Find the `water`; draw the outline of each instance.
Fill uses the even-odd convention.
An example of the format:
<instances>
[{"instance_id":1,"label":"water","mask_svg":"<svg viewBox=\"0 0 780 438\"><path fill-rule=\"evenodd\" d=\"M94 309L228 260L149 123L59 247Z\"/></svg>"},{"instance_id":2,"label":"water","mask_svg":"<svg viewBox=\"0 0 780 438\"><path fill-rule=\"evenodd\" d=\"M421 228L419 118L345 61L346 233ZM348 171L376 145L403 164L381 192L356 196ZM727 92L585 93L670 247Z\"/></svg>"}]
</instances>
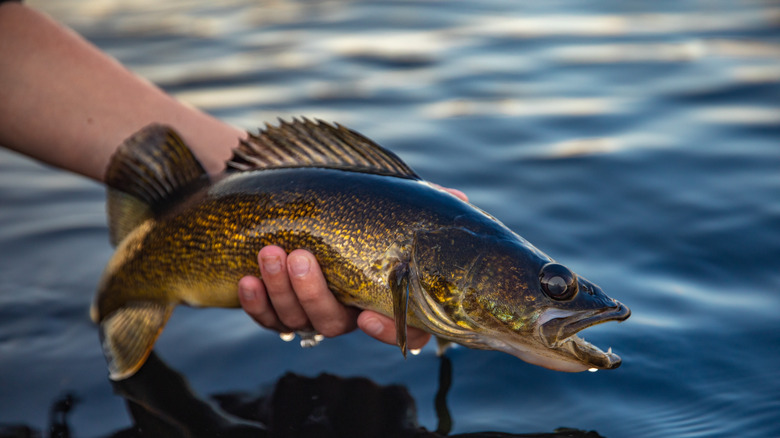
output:
<instances>
[{"instance_id":1,"label":"water","mask_svg":"<svg viewBox=\"0 0 780 438\"><path fill-rule=\"evenodd\" d=\"M586 338L603 348L610 346L625 359L620 370L566 375L534 367L502 353L457 349L450 352L453 383L447 398L456 433L492 430L516 433L549 432L562 426L595 431L606 437L780 437L780 317L780 175L780 4L776 2L517 2L506 0L471 2L228 1L222 2L39 1L29 2L64 21L138 73L161 85L169 92L247 130L280 117L303 115L337 121L360 131L399 154L424 178L465 191L474 203L492 213L545 252L590 279L634 311L628 322L589 328ZM39 430L47 428L50 406L70 392L78 399L66 419L76 437L106 436L132 424L122 399L113 393L87 308L110 249L105 222L103 188L93 182L39 165L6 151L0 155L0 424L25 424ZM199 395L257 390L272 385L287 371L314 377L322 372L406 386L416 403L419 424L435 430L439 366L432 344L405 362L397 351L356 332L305 351L256 326L241 311L178 309L158 343L158 354L183 375Z\"/></svg>"}]
</instances>

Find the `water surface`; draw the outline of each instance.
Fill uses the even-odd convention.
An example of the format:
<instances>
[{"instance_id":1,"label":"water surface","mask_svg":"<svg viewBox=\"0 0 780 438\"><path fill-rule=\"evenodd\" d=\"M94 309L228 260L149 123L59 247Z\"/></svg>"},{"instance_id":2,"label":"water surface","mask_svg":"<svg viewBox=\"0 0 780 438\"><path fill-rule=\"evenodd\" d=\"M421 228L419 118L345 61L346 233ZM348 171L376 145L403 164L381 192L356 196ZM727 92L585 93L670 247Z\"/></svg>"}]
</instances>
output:
<instances>
[{"instance_id":1,"label":"water surface","mask_svg":"<svg viewBox=\"0 0 780 438\"><path fill-rule=\"evenodd\" d=\"M343 123L398 153L423 177L460 190L538 247L632 308L632 319L588 329L587 339L602 347L611 347L625 359L622 368L607 372L567 374L540 369L502 353L457 349L448 354L454 368L448 400L457 433L491 430L516 433L548 431L564 426L593 431L608 437L780 437L780 317L780 104L780 5L776 2L637 2L393 1L143 2L131 1L29 1L75 28L88 39L171 94L250 131L279 117L304 116ZM82 178L42 166L3 150L0 162L0 424L25 424L45 430L51 404L70 392L78 399L67 419L76 437L104 437L132 424L122 399L113 394L88 307L104 264L111 254L105 222L103 187ZM178 309L158 342L157 353L201 394L248 391L271 385L287 372L365 377L381 385L402 384L416 400L419 424L435 430L439 363L432 345L405 361L396 350L355 332L306 351L255 325L241 311Z\"/></svg>"}]
</instances>

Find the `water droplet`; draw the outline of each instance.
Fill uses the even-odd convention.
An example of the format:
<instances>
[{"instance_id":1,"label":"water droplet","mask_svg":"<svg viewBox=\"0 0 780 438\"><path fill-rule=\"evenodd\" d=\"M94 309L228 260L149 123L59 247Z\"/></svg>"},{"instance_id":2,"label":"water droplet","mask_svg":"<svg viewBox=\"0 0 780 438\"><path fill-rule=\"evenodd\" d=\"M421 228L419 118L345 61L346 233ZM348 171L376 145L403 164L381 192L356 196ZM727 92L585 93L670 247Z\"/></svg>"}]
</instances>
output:
<instances>
[{"instance_id":1,"label":"water droplet","mask_svg":"<svg viewBox=\"0 0 780 438\"><path fill-rule=\"evenodd\" d=\"M410 354L415 355L415 356L420 354L421 350L421 349L417 348L419 349L410 349L409 352Z\"/></svg>"},{"instance_id":2,"label":"water droplet","mask_svg":"<svg viewBox=\"0 0 780 438\"><path fill-rule=\"evenodd\" d=\"M310 348L316 346L324 339L323 335L313 331L298 331L297 333L300 337L300 343L301 347L306 348Z\"/></svg>"},{"instance_id":3,"label":"water droplet","mask_svg":"<svg viewBox=\"0 0 780 438\"><path fill-rule=\"evenodd\" d=\"M293 332L288 332L286 333L280 333L279 335L282 340L286 342L289 342L295 339L295 333Z\"/></svg>"},{"instance_id":4,"label":"water droplet","mask_svg":"<svg viewBox=\"0 0 780 438\"><path fill-rule=\"evenodd\" d=\"M595 372L599 370L596 368L591 368L587 370L590 372Z\"/></svg>"}]
</instances>

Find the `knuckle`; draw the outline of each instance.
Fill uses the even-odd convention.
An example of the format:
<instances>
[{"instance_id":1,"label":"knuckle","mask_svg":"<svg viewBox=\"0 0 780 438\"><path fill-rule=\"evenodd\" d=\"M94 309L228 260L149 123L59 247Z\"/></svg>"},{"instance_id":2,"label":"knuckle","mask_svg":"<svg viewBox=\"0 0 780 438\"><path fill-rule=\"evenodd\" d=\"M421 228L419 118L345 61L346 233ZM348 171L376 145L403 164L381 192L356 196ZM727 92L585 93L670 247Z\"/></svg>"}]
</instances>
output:
<instances>
[{"instance_id":1,"label":"knuckle","mask_svg":"<svg viewBox=\"0 0 780 438\"><path fill-rule=\"evenodd\" d=\"M250 313L250 315L257 323L266 328L272 329L280 323L276 315L271 312L267 311L261 311L263 312Z\"/></svg>"},{"instance_id":2,"label":"knuckle","mask_svg":"<svg viewBox=\"0 0 780 438\"><path fill-rule=\"evenodd\" d=\"M345 315L340 318L332 318L328 320L317 329L325 336L328 337L336 337L350 332L357 328L357 320L349 315Z\"/></svg>"},{"instance_id":3,"label":"knuckle","mask_svg":"<svg viewBox=\"0 0 780 438\"><path fill-rule=\"evenodd\" d=\"M271 285L266 285L267 293L268 296L273 299L288 295L284 289L278 287L274 287Z\"/></svg>"},{"instance_id":4,"label":"knuckle","mask_svg":"<svg viewBox=\"0 0 780 438\"><path fill-rule=\"evenodd\" d=\"M309 327L309 322L308 318L302 315L289 315L281 319L285 326L293 330L301 330L305 329Z\"/></svg>"},{"instance_id":5,"label":"knuckle","mask_svg":"<svg viewBox=\"0 0 780 438\"><path fill-rule=\"evenodd\" d=\"M316 305L320 302L322 297L322 293L318 289L298 288L295 292L299 302L305 307L309 305Z\"/></svg>"},{"instance_id":6,"label":"knuckle","mask_svg":"<svg viewBox=\"0 0 780 438\"><path fill-rule=\"evenodd\" d=\"M281 298L287 300L291 300L293 292L290 287L284 283L270 281L266 283L266 288L268 296L274 301L278 300Z\"/></svg>"},{"instance_id":7,"label":"knuckle","mask_svg":"<svg viewBox=\"0 0 780 438\"><path fill-rule=\"evenodd\" d=\"M347 332L347 325L340 321L334 321L320 327L318 330L323 336L330 338L338 336L343 334Z\"/></svg>"}]
</instances>

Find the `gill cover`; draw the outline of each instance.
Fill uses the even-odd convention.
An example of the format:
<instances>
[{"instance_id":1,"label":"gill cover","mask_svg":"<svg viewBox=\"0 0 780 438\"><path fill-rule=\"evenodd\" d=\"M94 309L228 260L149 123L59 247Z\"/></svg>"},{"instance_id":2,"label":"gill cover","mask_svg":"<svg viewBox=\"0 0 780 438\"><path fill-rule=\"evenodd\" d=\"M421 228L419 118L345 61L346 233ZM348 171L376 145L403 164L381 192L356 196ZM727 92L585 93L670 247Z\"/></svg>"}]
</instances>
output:
<instances>
[{"instance_id":1,"label":"gill cover","mask_svg":"<svg viewBox=\"0 0 780 438\"><path fill-rule=\"evenodd\" d=\"M392 249L394 262L388 277L388 284L391 290L397 342L405 358L407 354L407 326L410 315L428 331L436 336L438 348L436 352L440 355L448 348L452 341L467 345L478 335L469 330L465 315L460 308L463 295L459 286L459 279L470 274L459 268L460 264L448 258L457 253L462 245L472 246L476 243L474 234L462 228L449 227L433 231L423 230L416 231L410 245L404 244Z\"/></svg>"},{"instance_id":2,"label":"gill cover","mask_svg":"<svg viewBox=\"0 0 780 438\"><path fill-rule=\"evenodd\" d=\"M447 345L443 340L455 342L474 348L486 348L478 343L482 335L474 328L479 328L469 311L470 301L476 292L483 293L488 291L477 291L473 280L477 272L482 271L494 249L487 246L493 239L480 235L462 227L446 227L430 231L422 230L415 233L411 251L410 274L411 293L410 306L417 320L424 321L427 329L437 336L439 343L439 351L446 349Z\"/></svg>"}]
</instances>

